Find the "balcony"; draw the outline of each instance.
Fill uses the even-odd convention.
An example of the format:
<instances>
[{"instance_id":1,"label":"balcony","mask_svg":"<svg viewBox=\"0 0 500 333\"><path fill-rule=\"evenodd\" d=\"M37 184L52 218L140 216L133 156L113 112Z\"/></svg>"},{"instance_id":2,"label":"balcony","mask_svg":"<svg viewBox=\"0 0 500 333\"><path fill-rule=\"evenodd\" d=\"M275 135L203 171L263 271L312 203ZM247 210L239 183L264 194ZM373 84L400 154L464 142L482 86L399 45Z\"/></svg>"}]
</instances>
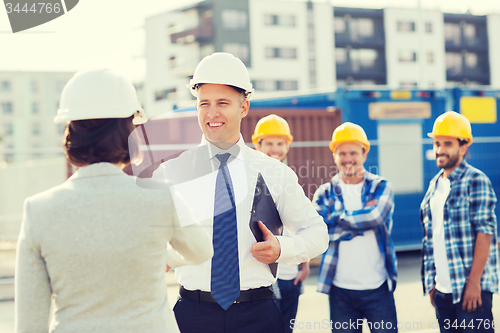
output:
<instances>
[{"instance_id":1,"label":"balcony","mask_svg":"<svg viewBox=\"0 0 500 333\"><path fill-rule=\"evenodd\" d=\"M212 41L214 37L214 30L213 25L211 19L203 20L200 25L194 29L190 29L175 33L170 34L171 43L178 44L185 44L189 43L196 42L206 43Z\"/></svg>"}]
</instances>

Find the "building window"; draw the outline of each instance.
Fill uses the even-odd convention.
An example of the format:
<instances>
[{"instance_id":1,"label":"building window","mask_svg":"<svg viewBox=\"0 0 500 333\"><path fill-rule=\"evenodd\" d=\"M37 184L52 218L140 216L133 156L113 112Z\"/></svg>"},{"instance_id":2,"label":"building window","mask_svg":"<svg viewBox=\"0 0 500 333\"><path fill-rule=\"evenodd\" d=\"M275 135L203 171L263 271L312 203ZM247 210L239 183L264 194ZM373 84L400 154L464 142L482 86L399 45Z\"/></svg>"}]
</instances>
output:
<instances>
[{"instance_id":1,"label":"building window","mask_svg":"<svg viewBox=\"0 0 500 333\"><path fill-rule=\"evenodd\" d=\"M474 53L467 53L465 54L464 55L464 62L466 67L471 68L476 68L478 64L478 55Z\"/></svg>"},{"instance_id":2,"label":"building window","mask_svg":"<svg viewBox=\"0 0 500 333\"><path fill-rule=\"evenodd\" d=\"M38 92L39 88L38 86L38 82L36 81L31 81L31 92L34 93Z\"/></svg>"},{"instance_id":3,"label":"building window","mask_svg":"<svg viewBox=\"0 0 500 333\"><path fill-rule=\"evenodd\" d=\"M416 52L412 51L406 51L400 50L398 56L398 58L399 62L404 63L416 62Z\"/></svg>"},{"instance_id":4,"label":"building window","mask_svg":"<svg viewBox=\"0 0 500 333\"><path fill-rule=\"evenodd\" d=\"M1 81L0 84L0 90L3 91L11 91L12 89L11 82L9 81Z\"/></svg>"},{"instance_id":5,"label":"building window","mask_svg":"<svg viewBox=\"0 0 500 333\"><path fill-rule=\"evenodd\" d=\"M266 14L264 18L264 24L268 26L273 25L278 25L279 19L278 20L278 15L274 15Z\"/></svg>"},{"instance_id":6,"label":"building window","mask_svg":"<svg viewBox=\"0 0 500 333\"><path fill-rule=\"evenodd\" d=\"M280 80L282 81L277 81L277 89L280 90L297 90L298 84L298 82L293 80Z\"/></svg>"},{"instance_id":7,"label":"building window","mask_svg":"<svg viewBox=\"0 0 500 333\"><path fill-rule=\"evenodd\" d=\"M256 90L265 91L272 91L276 90L276 81L270 80L256 80L252 82L252 84Z\"/></svg>"},{"instance_id":8,"label":"building window","mask_svg":"<svg viewBox=\"0 0 500 333\"><path fill-rule=\"evenodd\" d=\"M4 102L0 105L2 105L2 109L4 114L12 114L13 112L13 104L10 102Z\"/></svg>"},{"instance_id":9,"label":"building window","mask_svg":"<svg viewBox=\"0 0 500 333\"><path fill-rule=\"evenodd\" d=\"M468 39L475 39L476 35L476 29L475 25L471 24L464 23L463 26L463 33L465 38Z\"/></svg>"},{"instance_id":10,"label":"building window","mask_svg":"<svg viewBox=\"0 0 500 333\"><path fill-rule=\"evenodd\" d=\"M414 32L415 30L415 22L411 21L398 21L397 24L397 31L402 32Z\"/></svg>"},{"instance_id":11,"label":"building window","mask_svg":"<svg viewBox=\"0 0 500 333\"><path fill-rule=\"evenodd\" d=\"M223 45L223 51L229 53L233 54L236 57L245 62L249 61L249 47L247 44L231 43L227 43Z\"/></svg>"},{"instance_id":12,"label":"building window","mask_svg":"<svg viewBox=\"0 0 500 333\"><path fill-rule=\"evenodd\" d=\"M33 101L31 110L33 114L38 114L40 110L39 109L39 104L38 102L34 102Z\"/></svg>"},{"instance_id":13,"label":"building window","mask_svg":"<svg viewBox=\"0 0 500 333\"><path fill-rule=\"evenodd\" d=\"M13 127L12 123L4 123L4 135L7 136L12 136L13 134Z\"/></svg>"},{"instance_id":14,"label":"building window","mask_svg":"<svg viewBox=\"0 0 500 333\"><path fill-rule=\"evenodd\" d=\"M346 20L342 17L334 17L334 30L336 34L341 34L345 33L346 29Z\"/></svg>"},{"instance_id":15,"label":"building window","mask_svg":"<svg viewBox=\"0 0 500 333\"><path fill-rule=\"evenodd\" d=\"M13 144L9 144L7 147L7 153L5 155L5 161L8 162L13 162L14 160L14 148Z\"/></svg>"},{"instance_id":16,"label":"building window","mask_svg":"<svg viewBox=\"0 0 500 333\"><path fill-rule=\"evenodd\" d=\"M168 64L170 68L174 68L176 65L176 57L174 56L170 56L168 62Z\"/></svg>"},{"instance_id":17,"label":"building window","mask_svg":"<svg viewBox=\"0 0 500 333\"><path fill-rule=\"evenodd\" d=\"M432 22L426 22L425 25L425 32L428 33L432 33L433 29Z\"/></svg>"},{"instance_id":18,"label":"building window","mask_svg":"<svg viewBox=\"0 0 500 333\"><path fill-rule=\"evenodd\" d=\"M372 19L364 18L360 18L352 21L352 26L354 30L357 30L358 35L365 38L374 36L374 22Z\"/></svg>"},{"instance_id":19,"label":"building window","mask_svg":"<svg viewBox=\"0 0 500 333\"><path fill-rule=\"evenodd\" d=\"M41 133L41 128L40 123L33 123L32 128L32 134L36 136L40 135Z\"/></svg>"},{"instance_id":20,"label":"building window","mask_svg":"<svg viewBox=\"0 0 500 333\"><path fill-rule=\"evenodd\" d=\"M175 98L176 90L176 88L171 88L173 89L169 89L158 91L155 92L155 101L158 101L167 99L171 98Z\"/></svg>"},{"instance_id":21,"label":"building window","mask_svg":"<svg viewBox=\"0 0 500 333\"><path fill-rule=\"evenodd\" d=\"M353 63L353 65L356 65L362 67L374 67L378 54L376 50L370 49L354 49L350 51L350 57Z\"/></svg>"},{"instance_id":22,"label":"building window","mask_svg":"<svg viewBox=\"0 0 500 333\"><path fill-rule=\"evenodd\" d=\"M286 58L293 59L297 58L297 55L296 48L277 48L267 47L266 50L266 58Z\"/></svg>"},{"instance_id":23,"label":"building window","mask_svg":"<svg viewBox=\"0 0 500 333\"><path fill-rule=\"evenodd\" d=\"M266 14L264 17L264 24L267 26L277 26L294 27L296 24L296 20L294 15L284 15Z\"/></svg>"},{"instance_id":24,"label":"building window","mask_svg":"<svg viewBox=\"0 0 500 333\"><path fill-rule=\"evenodd\" d=\"M452 43L456 45L460 45L461 41L461 30L459 24L453 23L445 23L444 27L445 37L445 41L449 43Z\"/></svg>"},{"instance_id":25,"label":"building window","mask_svg":"<svg viewBox=\"0 0 500 333\"><path fill-rule=\"evenodd\" d=\"M224 28L232 30L246 29L248 20L247 13L244 11L227 9L222 11L222 24Z\"/></svg>"},{"instance_id":26,"label":"building window","mask_svg":"<svg viewBox=\"0 0 500 333\"><path fill-rule=\"evenodd\" d=\"M445 58L446 65L446 69L454 74L461 74L462 70L463 63L462 61L462 57L461 53L457 53L447 52Z\"/></svg>"},{"instance_id":27,"label":"building window","mask_svg":"<svg viewBox=\"0 0 500 333\"><path fill-rule=\"evenodd\" d=\"M427 60L427 63L434 63L434 56L433 52L427 52L426 56Z\"/></svg>"},{"instance_id":28,"label":"building window","mask_svg":"<svg viewBox=\"0 0 500 333\"><path fill-rule=\"evenodd\" d=\"M347 61L347 53L346 49L342 48L336 48L335 51L335 59L337 64L345 64Z\"/></svg>"}]
</instances>

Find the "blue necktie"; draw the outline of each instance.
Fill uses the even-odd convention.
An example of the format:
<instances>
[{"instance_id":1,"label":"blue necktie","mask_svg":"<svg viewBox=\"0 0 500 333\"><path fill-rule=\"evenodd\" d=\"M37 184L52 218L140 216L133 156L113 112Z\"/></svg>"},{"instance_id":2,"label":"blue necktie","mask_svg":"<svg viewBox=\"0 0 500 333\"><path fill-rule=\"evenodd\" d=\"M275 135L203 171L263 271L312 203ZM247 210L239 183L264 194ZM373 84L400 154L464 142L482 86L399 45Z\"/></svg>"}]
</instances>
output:
<instances>
[{"instance_id":1,"label":"blue necktie","mask_svg":"<svg viewBox=\"0 0 500 333\"><path fill-rule=\"evenodd\" d=\"M240 295L240 287L237 229L236 207L234 200L232 183L227 165L227 160L231 154L227 153L215 156L220 162L220 164L216 180L214 208L213 243L214 255L212 259L211 280L211 295L225 311L237 300Z\"/></svg>"}]
</instances>

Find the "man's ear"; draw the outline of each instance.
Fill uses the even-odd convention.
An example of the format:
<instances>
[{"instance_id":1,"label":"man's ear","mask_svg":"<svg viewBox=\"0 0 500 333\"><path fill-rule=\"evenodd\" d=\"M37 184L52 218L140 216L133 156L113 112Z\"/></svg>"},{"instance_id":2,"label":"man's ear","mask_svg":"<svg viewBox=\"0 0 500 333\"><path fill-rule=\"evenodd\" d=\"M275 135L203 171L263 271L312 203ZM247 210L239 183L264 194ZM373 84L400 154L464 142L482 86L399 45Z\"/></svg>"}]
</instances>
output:
<instances>
[{"instance_id":1,"label":"man's ear","mask_svg":"<svg viewBox=\"0 0 500 333\"><path fill-rule=\"evenodd\" d=\"M246 99L242 102L241 109L241 118L243 118L248 114L250 105L249 101Z\"/></svg>"},{"instance_id":2,"label":"man's ear","mask_svg":"<svg viewBox=\"0 0 500 333\"><path fill-rule=\"evenodd\" d=\"M463 145L459 147L459 151L462 157L462 159L464 159L466 154L467 154L468 149L468 145L466 144Z\"/></svg>"}]
</instances>

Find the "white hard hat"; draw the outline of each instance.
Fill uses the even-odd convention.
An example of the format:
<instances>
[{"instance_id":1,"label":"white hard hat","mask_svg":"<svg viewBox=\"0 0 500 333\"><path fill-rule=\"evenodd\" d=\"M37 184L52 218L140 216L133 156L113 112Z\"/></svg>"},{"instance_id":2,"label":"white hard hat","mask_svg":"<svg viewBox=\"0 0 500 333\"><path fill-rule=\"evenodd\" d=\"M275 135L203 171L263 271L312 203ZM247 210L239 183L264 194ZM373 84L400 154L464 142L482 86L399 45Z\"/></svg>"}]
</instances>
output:
<instances>
[{"instance_id":1,"label":"white hard hat","mask_svg":"<svg viewBox=\"0 0 500 333\"><path fill-rule=\"evenodd\" d=\"M97 69L77 72L68 82L62 91L59 108L54 119L54 123L61 123L76 120L114 118L127 118L134 115L133 124L144 124L148 119L138 100L136 91L132 83L127 79L121 75L109 69Z\"/></svg>"},{"instance_id":2,"label":"white hard hat","mask_svg":"<svg viewBox=\"0 0 500 333\"><path fill-rule=\"evenodd\" d=\"M196 97L198 97L198 92L197 85L206 83L213 84L219 84L228 85L240 88L244 90L248 100L250 100L254 91L249 76L247 69L243 62L240 59L229 53L219 52L207 56L202 59L196 68L193 76L188 85L192 94Z\"/></svg>"}]
</instances>

